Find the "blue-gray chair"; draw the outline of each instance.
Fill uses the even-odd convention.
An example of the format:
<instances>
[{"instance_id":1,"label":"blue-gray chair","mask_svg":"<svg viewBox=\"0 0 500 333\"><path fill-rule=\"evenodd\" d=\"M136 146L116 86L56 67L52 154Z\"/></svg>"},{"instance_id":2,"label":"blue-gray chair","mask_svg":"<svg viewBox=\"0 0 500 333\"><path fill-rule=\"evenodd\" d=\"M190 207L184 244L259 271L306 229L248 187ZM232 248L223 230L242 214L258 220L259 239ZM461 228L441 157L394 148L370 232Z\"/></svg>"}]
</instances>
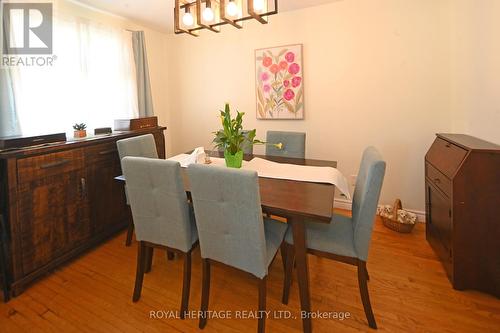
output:
<instances>
[{"instance_id":1,"label":"blue-gray chair","mask_svg":"<svg viewBox=\"0 0 500 333\"><path fill-rule=\"evenodd\" d=\"M119 140L116 142L120 158L120 160L127 156L139 157L154 158L158 158L158 155L154 138L153 134L143 135Z\"/></svg>"},{"instance_id":2,"label":"blue-gray chair","mask_svg":"<svg viewBox=\"0 0 500 333\"><path fill-rule=\"evenodd\" d=\"M358 281L362 300L365 313L370 327L376 329L377 327L371 306L367 285L369 278L366 265L376 211L385 173L386 164L377 150L370 146L364 151L360 168L357 179L353 198L352 217L335 214L330 224L323 224L311 221L306 228L306 240L309 253L357 266L358 272ZM283 296L283 303L287 305L293 267L293 237L291 232L287 232L285 239L286 245L286 269Z\"/></svg>"},{"instance_id":3,"label":"blue-gray chair","mask_svg":"<svg viewBox=\"0 0 500 333\"><path fill-rule=\"evenodd\" d=\"M266 148L266 155L271 156L275 156L297 158L305 158L305 145L306 135L305 133L297 132L272 131L268 131L266 139L267 143ZM281 149L273 145L278 144L281 143L282 145Z\"/></svg>"},{"instance_id":4,"label":"blue-gray chair","mask_svg":"<svg viewBox=\"0 0 500 333\"><path fill-rule=\"evenodd\" d=\"M180 314L183 319L188 307L190 287L191 267L191 253L198 243L198 235L194 215L191 206L189 205L181 174L180 163L166 160L135 157L126 157L122 160L123 170L127 183L127 188L138 245L137 271L133 299L134 303L139 300L141 293L144 273L151 270L153 248L159 248L178 253L184 257L184 273L181 308Z\"/></svg>"},{"instance_id":5,"label":"blue-gray chair","mask_svg":"<svg viewBox=\"0 0 500 333\"><path fill-rule=\"evenodd\" d=\"M210 262L215 261L249 273L259 280L259 311L265 311L266 305L266 281L268 273L268 269L283 241L288 225L271 219L263 218L262 213L257 172L202 165L189 165L188 171L191 187L191 192L199 235L202 263L203 281L201 307L202 314L207 314L208 309L210 282ZM265 316L260 316L258 324L258 332L265 332ZM207 322L206 315L200 317L199 327L204 328Z\"/></svg>"},{"instance_id":6,"label":"blue-gray chair","mask_svg":"<svg viewBox=\"0 0 500 333\"><path fill-rule=\"evenodd\" d=\"M138 136L119 140L116 142L118 150L120 161L122 161L124 157L129 156L137 157L154 158L158 158L158 155L156 145L153 134L148 134L146 135ZM130 246L132 239L134 228L132 220L129 224L126 239L126 246ZM125 193L127 201L127 205L129 202L126 185L125 187ZM123 165L121 165L122 169L123 171Z\"/></svg>"}]
</instances>

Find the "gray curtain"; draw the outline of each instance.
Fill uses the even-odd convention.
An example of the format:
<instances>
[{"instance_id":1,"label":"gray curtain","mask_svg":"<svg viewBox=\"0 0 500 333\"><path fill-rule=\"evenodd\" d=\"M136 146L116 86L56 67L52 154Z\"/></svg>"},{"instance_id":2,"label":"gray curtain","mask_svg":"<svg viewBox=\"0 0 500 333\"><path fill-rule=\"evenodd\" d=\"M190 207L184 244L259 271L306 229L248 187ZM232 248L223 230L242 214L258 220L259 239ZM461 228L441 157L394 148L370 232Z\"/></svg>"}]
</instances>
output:
<instances>
[{"instance_id":1,"label":"gray curtain","mask_svg":"<svg viewBox=\"0 0 500 333\"><path fill-rule=\"evenodd\" d=\"M142 117L149 117L154 115L152 96L151 90L150 79L145 41L145 36L143 31L134 31L132 34L134 57L136 66L138 94L139 116Z\"/></svg>"},{"instance_id":2,"label":"gray curtain","mask_svg":"<svg viewBox=\"0 0 500 333\"><path fill-rule=\"evenodd\" d=\"M11 70L8 68L0 68L0 137L12 136L21 134L20 126L16 112L16 108L15 104L13 86ZM6 40L3 33L1 39L2 45L6 45ZM0 18L2 18L2 12L0 8Z\"/></svg>"}]
</instances>

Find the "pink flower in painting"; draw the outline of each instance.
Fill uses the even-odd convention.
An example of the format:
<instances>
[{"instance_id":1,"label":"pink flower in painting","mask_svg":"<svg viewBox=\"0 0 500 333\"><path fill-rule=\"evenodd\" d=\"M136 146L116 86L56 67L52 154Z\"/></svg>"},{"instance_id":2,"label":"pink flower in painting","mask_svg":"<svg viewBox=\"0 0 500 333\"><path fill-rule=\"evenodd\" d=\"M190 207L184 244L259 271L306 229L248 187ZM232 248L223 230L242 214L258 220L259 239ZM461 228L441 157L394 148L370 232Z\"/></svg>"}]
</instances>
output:
<instances>
[{"instance_id":1,"label":"pink flower in painting","mask_svg":"<svg viewBox=\"0 0 500 333\"><path fill-rule=\"evenodd\" d=\"M271 90L271 86L267 84L263 86L263 89L265 93L267 93Z\"/></svg>"},{"instance_id":2,"label":"pink flower in painting","mask_svg":"<svg viewBox=\"0 0 500 333\"><path fill-rule=\"evenodd\" d=\"M302 78L297 76L292 79L292 86L295 88L299 86L300 86L302 79Z\"/></svg>"},{"instance_id":3,"label":"pink flower in painting","mask_svg":"<svg viewBox=\"0 0 500 333\"><path fill-rule=\"evenodd\" d=\"M288 63L285 61L281 61L279 64L280 69L282 70L286 70L288 67Z\"/></svg>"},{"instance_id":4,"label":"pink flower in painting","mask_svg":"<svg viewBox=\"0 0 500 333\"><path fill-rule=\"evenodd\" d=\"M284 92L284 96L285 100L289 101L293 99L295 96L295 94L292 89L288 89Z\"/></svg>"},{"instance_id":5,"label":"pink flower in painting","mask_svg":"<svg viewBox=\"0 0 500 333\"><path fill-rule=\"evenodd\" d=\"M285 80L283 83L284 87L289 87L290 83L290 81L289 80Z\"/></svg>"},{"instance_id":6,"label":"pink flower in painting","mask_svg":"<svg viewBox=\"0 0 500 333\"><path fill-rule=\"evenodd\" d=\"M265 81L264 82L268 80L269 80L269 74L266 72L265 72L261 74L261 81Z\"/></svg>"},{"instance_id":7,"label":"pink flower in painting","mask_svg":"<svg viewBox=\"0 0 500 333\"><path fill-rule=\"evenodd\" d=\"M272 63L272 59L269 57L264 57L263 60L263 66L265 67L269 67Z\"/></svg>"},{"instance_id":8,"label":"pink flower in painting","mask_svg":"<svg viewBox=\"0 0 500 333\"><path fill-rule=\"evenodd\" d=\"M295 58L295 54L293 52L289 52L285 55L285 59L290 63L294 62Z\"/></svg>"},{"instance_id":9,"label":"pink flower in painting","mask_svg":"<svg viewBox=\"0 0 500 333\"><path fill-rule=\"evenodd\" d=\"M300 72L300 67L297 63L293 63L293 64L289 66L288 71L290 74L294 75Z\"/></svg>"},{"instance_id":10,"label":"pink flower in painting","mask_svg":"<svg viewBox=\"0 0 500 333\"><path fill-rule=\"evenodd\" d=\"M277 64L273 64L270 68L271 73L276 74L280 71L280 67Z\"/></svg>"}]
</instances>

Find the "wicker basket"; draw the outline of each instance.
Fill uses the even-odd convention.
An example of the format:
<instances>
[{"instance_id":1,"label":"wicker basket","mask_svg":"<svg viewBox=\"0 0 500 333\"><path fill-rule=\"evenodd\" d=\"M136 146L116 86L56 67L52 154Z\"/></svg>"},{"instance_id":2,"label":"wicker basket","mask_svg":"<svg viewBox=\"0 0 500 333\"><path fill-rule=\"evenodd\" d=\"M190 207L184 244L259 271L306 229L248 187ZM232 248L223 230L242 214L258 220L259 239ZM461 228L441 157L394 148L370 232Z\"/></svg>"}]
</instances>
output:
<instances>
[{"instance_id":1,"label":"wicker basket","mask_svg":"<svg viewBox=\"0 0 500 333\"><path fill-rule=\"evenodd\" d=\"M400 199L396 199L393 206L393 219L380 215L385 226L390 229L400 233L411 233L412 231L415 226L415 224L407 224L399 222L398 219L397 212L402 209L402 204Z\"/></svg>"}]
</instances>

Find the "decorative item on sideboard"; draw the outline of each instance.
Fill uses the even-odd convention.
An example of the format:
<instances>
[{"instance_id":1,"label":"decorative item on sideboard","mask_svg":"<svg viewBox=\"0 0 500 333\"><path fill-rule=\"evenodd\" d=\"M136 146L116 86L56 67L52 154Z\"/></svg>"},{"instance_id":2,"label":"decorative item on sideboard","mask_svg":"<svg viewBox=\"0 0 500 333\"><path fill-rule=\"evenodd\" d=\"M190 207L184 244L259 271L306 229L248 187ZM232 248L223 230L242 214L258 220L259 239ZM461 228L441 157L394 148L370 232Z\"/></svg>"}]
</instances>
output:
<instances>
[{"instance_id":1,"label":"decorative item on sideboard","mask_svg":"<svg viewBox=\"0 0 500 333\"><path fill-rule=\"evenodd\" d=\"M112 128L110 127L104 127L102 128L95 128L94 131L94 135L102 135L111 134L112 132Z\"/></svg>"},{"instance_id":2,"label":"decorative item on sideboard","mask_svg":"<svg viewBox=\"0 0 500 333\"><path fill-rule=\"evenodd\" d=\"M77 138L85 138L87 135L86 131L87 125L84 123L79 123L81 124L75 123L77 124L73 125L74 133L74 137Z\"/></svg>"},{"instance_id":3,"label":"decorative item on sideboard","mask_svg":"<svg viewBox=\"0 0 500 333\"><path fill-rule=\"evenodd\" d=\"M51 134L37 136L33 136L29 137L25 136L0 137L0 151L19 149L20 148L36 146L50 144L50 143L65 142L66 140L66 133L57 133Z\"/></svg>"},{"instance_id":4,"label":"decorative item on sideboard","mask_svg":"<svg viewBox=\"0 0 500 333\"><path fill-rule=\"evenodd\" d=\"M118 119L114 121L114 131L129 131L145 129L158 127L158 117L154 116L152 117L147 117L131 119Z\"/></svg>"}]
</instances>

